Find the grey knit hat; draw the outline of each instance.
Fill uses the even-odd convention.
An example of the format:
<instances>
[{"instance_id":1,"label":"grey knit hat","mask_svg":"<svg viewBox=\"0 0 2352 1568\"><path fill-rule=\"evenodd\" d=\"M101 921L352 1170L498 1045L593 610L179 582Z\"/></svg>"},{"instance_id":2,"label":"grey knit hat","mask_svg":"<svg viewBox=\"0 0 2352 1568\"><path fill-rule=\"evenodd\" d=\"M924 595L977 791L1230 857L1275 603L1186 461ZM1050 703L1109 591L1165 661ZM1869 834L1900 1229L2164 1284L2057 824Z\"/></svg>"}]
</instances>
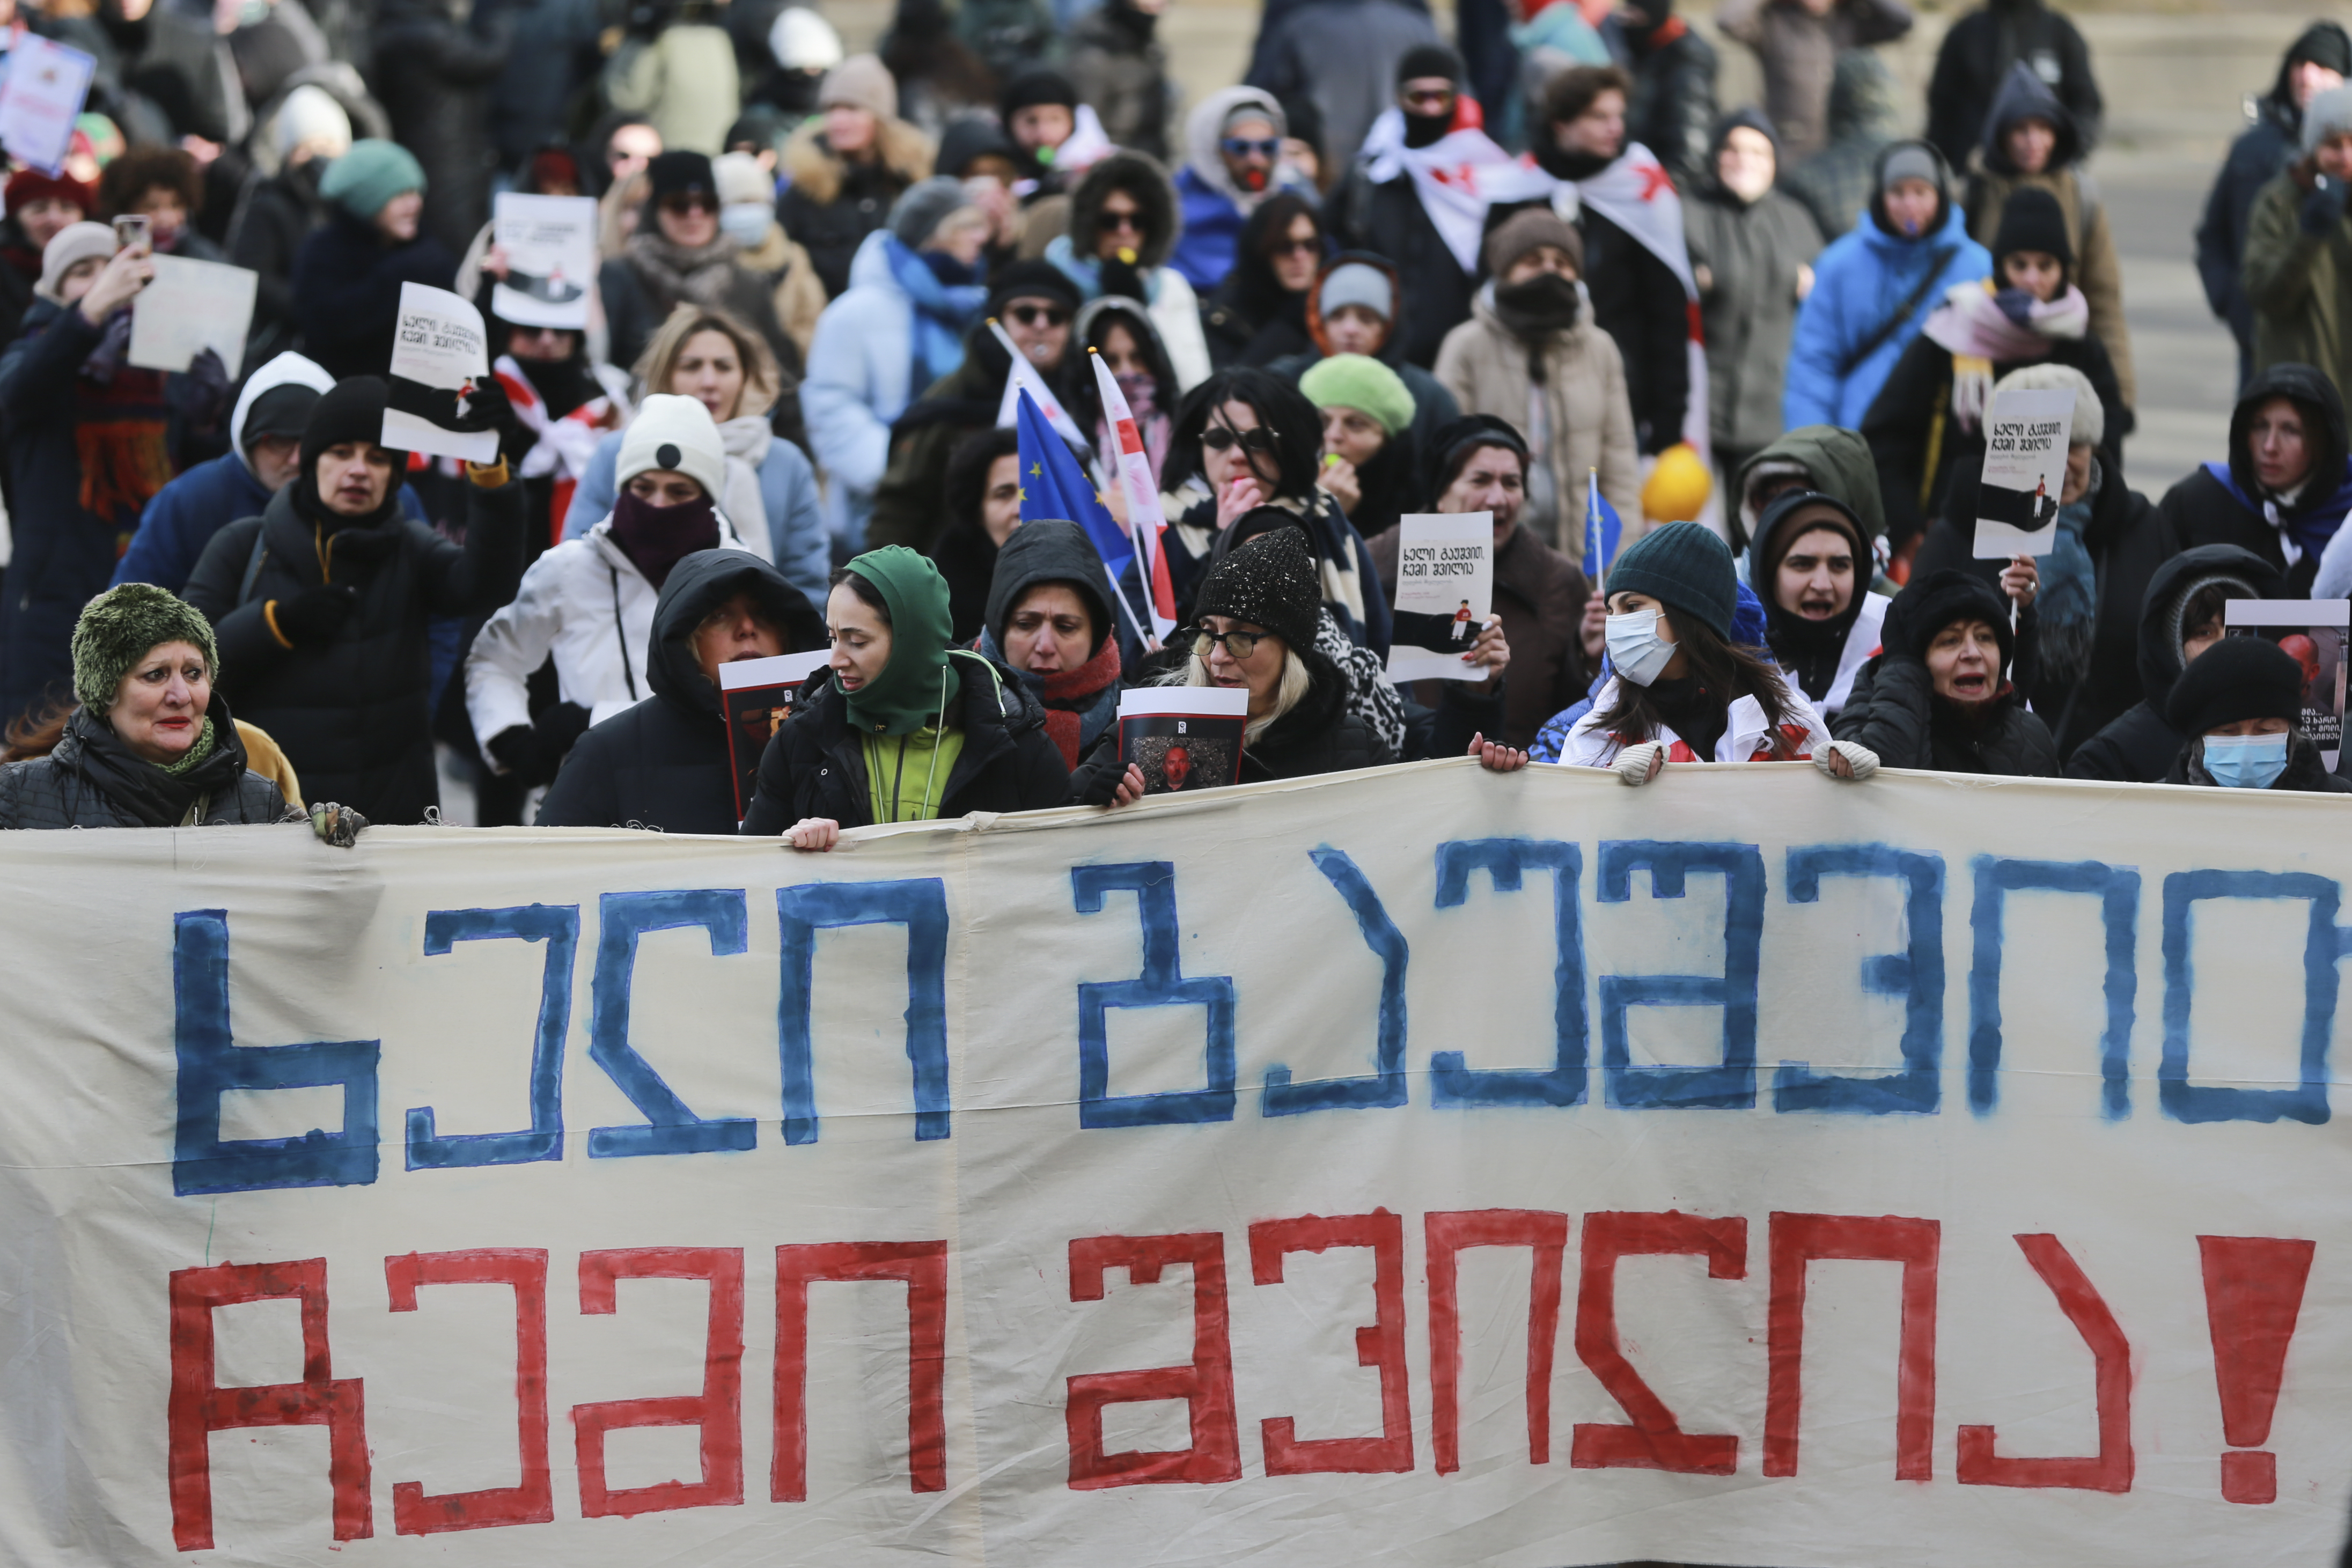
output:
<instances>
[{"instance_id":1,"label":"grey knit hat","mask_svg":"<svg viewBox=\"0 0 2352 1568\"><path fill-rule=\"evenodd\" d=\"M1737 578L1727 544L1711 530L1696 522L1676 521L1649 532L1625 549L1608 571L1606 585L1609 593L1639 592L1694 617L1728 642L1738 594Z\"/></svg>"},{"instance_id":2,"label":"grey knit hat","mask_svg":"<svg viewBox=\"0 0 2352 1568\"><path fill-rule=\"evenodd\" d=\"M202 651L208 672L217 672L219 663L213 628L204 614L168 591L151 583L129 582L113 588L89 601L77 622L70 642L76 696L91 715L103 716L112 705L123 677L154 648L170 642L187 642Z\"/></svg>"},{"instance_id":3,"label":"grey knit hat","mask_svg":"<svg viewBox=\"0 0 2352 1568\"><path fill-rule=\"evenodd\" d=\"M945 176L935 176L912 184L891 207L888 222L893 235L910 248L920 248L950 214L971 204L960 180Z\"/></svg>"},{"instance_id":4,"label":"grey knit hat","mask_svg":"<svg viewBox=\"0 0 2352 1568\"><path fill-rule=\"evenodd\" d=\"M1254 624L1283 639L1294 652L1303 652L1314 646L1321 609L1314 556L1302 530L1288 526L1245 541L1214 567L1204 580L1195 604L1200 617L1221 616Z\"/></svg>"},{"instance_id":5,"label":"grey knit hat","mask_svg":"<svg viewBox=\"0 0 2352 1568\"><path fill-rule=\"evenodd\" d=\"M2305 156L2313 154L2323 141L2336 136L2352 133L2352 84L2333 89L2315 96L2303 111L2302 149Z\"/></svg>"}]
</instances>

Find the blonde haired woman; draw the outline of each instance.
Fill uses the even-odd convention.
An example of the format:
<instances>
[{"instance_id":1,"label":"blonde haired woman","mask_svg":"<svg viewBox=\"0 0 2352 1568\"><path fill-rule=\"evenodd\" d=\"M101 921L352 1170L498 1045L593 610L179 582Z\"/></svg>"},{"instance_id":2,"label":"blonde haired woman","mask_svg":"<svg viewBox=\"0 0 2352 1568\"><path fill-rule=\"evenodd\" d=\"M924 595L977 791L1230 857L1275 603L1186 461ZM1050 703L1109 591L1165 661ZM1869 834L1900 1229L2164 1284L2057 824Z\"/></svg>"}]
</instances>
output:
<instances>
[{"instance_id":1,"label":"blonde haired woman","mask_svg":"<svg viewBox=\"0 0 2352 1568\"><path fill-rule=\"evenodd\" d=\"M635 374L646 392L690 396L703 404L716 423L726 451L726 476L718 502L746 549L772 561L793 586L820 604L828 591L831 560L813 466L798 447L774 435L767 416L780 394L782 376L761 335L722 310L682 304L648 342ZM583 536L611 511L617 493L614 474L625 431L611 434L601 442L575 491L562 530L566 540Z\"/></svg>"}]
</instances>

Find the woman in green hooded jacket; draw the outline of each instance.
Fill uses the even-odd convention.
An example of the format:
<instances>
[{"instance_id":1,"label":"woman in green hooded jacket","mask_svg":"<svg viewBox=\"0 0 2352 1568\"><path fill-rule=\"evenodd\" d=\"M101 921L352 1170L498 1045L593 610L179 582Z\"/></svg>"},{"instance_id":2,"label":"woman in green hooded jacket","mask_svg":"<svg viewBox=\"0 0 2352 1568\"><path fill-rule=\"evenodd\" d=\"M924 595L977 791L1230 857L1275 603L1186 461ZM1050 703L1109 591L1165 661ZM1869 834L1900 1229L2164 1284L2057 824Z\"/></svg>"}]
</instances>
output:
<instances>
[{"instance_id":1,"label":"woman in green hooded jacket","mask_svg":"<svg viewBox=\"0 0 2352 1568\"><path fill-rule=\"evenodd\" d=\"M905 547L888 546L862 554L835 574L824 613L833 647L828 667L804 685L792 718L778 730L762 757L744 834L782 837L798 850L829 851L842 828L1058 807L1067 794L1067 769L1045 727L1045 710L1009 671L971 650L953 647L948 585L929 559Z\"/></svg>"}]
</instances>

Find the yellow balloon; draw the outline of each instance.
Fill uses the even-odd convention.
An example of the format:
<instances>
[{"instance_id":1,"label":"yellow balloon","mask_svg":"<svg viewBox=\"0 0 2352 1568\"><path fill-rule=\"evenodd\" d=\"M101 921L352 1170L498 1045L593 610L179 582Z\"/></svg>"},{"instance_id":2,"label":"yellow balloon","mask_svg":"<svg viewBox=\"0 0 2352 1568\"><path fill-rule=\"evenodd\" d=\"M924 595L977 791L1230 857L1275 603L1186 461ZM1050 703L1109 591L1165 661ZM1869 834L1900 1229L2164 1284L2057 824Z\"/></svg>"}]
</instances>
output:
<instances>
[{"instance_id":1,"label":"yellow balloon","mask_svg":"<svg viewBox=\"0 0 2352 1568\"><path fill-rule=\"evenodd\" d=\"M1662 452L1640 495L1643 512L1654 522L1696 520L1712 493L1713 484L1706 465L1688 443L1675 444Z\"/></svg>"}]
</instances>

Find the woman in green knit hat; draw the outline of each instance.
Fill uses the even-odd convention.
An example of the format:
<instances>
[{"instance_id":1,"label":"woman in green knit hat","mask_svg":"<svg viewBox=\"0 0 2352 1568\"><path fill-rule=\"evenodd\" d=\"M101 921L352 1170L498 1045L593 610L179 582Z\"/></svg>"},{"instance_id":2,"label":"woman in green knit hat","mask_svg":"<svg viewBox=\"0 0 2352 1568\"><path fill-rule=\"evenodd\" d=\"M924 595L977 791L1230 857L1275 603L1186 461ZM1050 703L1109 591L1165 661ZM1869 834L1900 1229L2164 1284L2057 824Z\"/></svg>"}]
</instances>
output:
<instances>
[{"instance_id":1,"label":"woman in green knit hat","mask_svg":"<svg viewBox=\"0 0 2352 1568\"><path fill-rule=\"evenodd\" d=\"M827 669L804 685L792 717L774 736L762 757L743 833L782 837L795 849L833 849L842 828L1041 809L1064 803L1068 770L1045 727L1045 710L1007 668L952 643L948 586L929 559L905 547L888 546L862 554L835 574L825 609L833 652Z\"/></svg>"},{"instance_id":2,"label":"woman in green knit hat","mask_svg":"<svg viewBox=\"0 0 2352 1568\"><path fill-rule=\"evenodd\" d=\"M1340 353L1317 361L1301 378L1298 387L1321 415L1322 443L1318 487L1334 497L1360 533L1370 542L1396 526L1403 508L1417 496L1419 455L1412 438L1416 405L1403 381L1388 365L1368 356Z\"/></svg>"},{"instance_id":3,"label":"woman in green knit hat","mask_svg":"<svg viewBox=\"0 0 2352 1568\"><path fill-rule=\"evenodd\" d=\"M48 756L0 767L0 830L262 824L298 820L273 782L248 769L246 748L225 703L212 688L219 663L212 628L204 615L160 586L130 582L98 596L84 608L71 637L74 686L79 705L66 721L63 734ZM311 810L312 825L321 837L348 847L365 822L354 812L325 803Z\"/></svg>"}]
</instances>

